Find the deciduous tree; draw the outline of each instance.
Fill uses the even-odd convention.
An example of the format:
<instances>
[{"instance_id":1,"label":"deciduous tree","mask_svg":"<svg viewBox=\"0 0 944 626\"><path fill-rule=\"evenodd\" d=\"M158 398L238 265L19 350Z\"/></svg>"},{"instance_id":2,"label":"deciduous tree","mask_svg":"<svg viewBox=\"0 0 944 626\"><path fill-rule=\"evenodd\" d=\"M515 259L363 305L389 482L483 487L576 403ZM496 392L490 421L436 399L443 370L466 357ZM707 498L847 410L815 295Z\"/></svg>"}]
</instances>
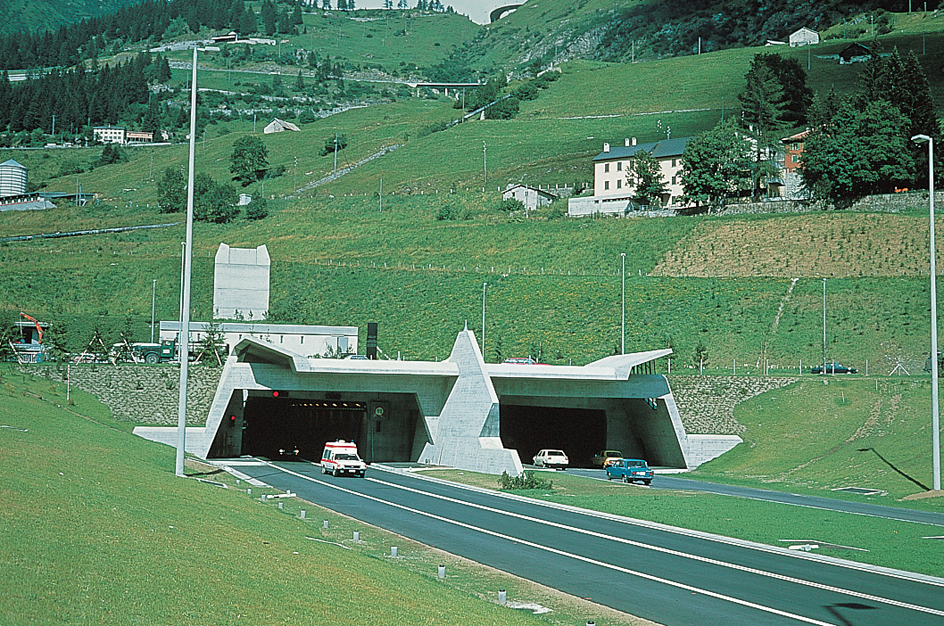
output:
<instances>
[{"instance_id":1,"label":"deciduous tree","mask_svg":"<svg viewBox=\"0 0 944 626\"><path fill-rule=\"evenodd\" d=\"M268 155L266 146L259 137L249 135L236 139L231 157L231 165L230 170L234 175L234 179L241 182L244 187L265 177L269 165L267 159Z\"/></svg>"},{"instance_id":2,"label":"deciduous tree","mask_svg":"<svg viewBox=\"0 0 944 626\"><path fill-rule=\"evenodd\" d=\"M816 129L806 138L801 164L801 173L807 188L817 197L840 203L845 203L870 194L889 193L897 186L905 186L913 178L914 158L909 144L908 129L909 121L896 107L885 101L870 102L863 108L853 100L844 100L829 123Z\"/></svg>"},{"instance_id":3,"label":"deciduous tree","mask_svg":"<svg viewBox=\"0 0 944 626\"><path fill-rule=\"evenodd\" d=\"M682 156L682 182L685 198L699 205L707 204L711 207L720 207L724 199L736 196L751 188L753 163L751 143L733 121L728 120L690 140L686 146Z\"/></svg>"},{"instance_id":4,"label":"deciduous tree","mask_svg":"<svg viewBox=\"0 0 944 626\"><path fill-rule=\"evenodd\" d=\"M164 172L163 176L158 182L158 206L161 213L179 213L185 211L187 199L186 194L186 177L181 168L169 167Z\"/></svg>"},{"instance_id":5,"label":"deciduous tree","mask_svg":"<svg viewBox=\"0 0 944 626\"><path fill-rule=\"evenodd\" d=\"M637 199L641 200L648 205L660 205L663 194L667 193L667 186L662 174L660 164L647 151L640 149L629 162L626 178L628 185L634 188L634 193Z\"/></svg>"}]
</instances>

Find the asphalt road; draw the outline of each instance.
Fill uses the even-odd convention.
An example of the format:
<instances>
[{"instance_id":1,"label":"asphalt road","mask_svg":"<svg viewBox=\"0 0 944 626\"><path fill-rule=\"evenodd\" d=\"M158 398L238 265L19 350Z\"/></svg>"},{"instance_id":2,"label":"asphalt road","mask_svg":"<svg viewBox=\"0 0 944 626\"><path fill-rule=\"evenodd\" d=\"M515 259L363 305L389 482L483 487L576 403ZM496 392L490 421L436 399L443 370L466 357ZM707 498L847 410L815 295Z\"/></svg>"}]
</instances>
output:
<instances>
[{"instance_id":1,"label":"asphalt road","mask_svg":"<svg viewBox=\"0 0 944 626\"><path fill-rule=\"evenodd\" d=\"M859 515L877 517L944 527L944 514L902 508L866 502L861 502L743 487L712 483L657 474L651 484L651 488L658 489L708 492L722 495L774 502L796 506L843 512ZM605 472L600 469L575 469L566 470L572 474L605 480Z\"/></svg>"},{"instance_id":2,"label":"asphalt road","mask_svg":"<svg viewBox=\"0 0 944 626\"><path fill-rule=\"evenodd\" d=\"M324 476L318 467L305 463L281 463L256 466L240 466L239 470L274 487L295 492L301 498L418 541L612 608L671 626L815 624L835 626L902 625L916 626L944 624L944 580L886 571L809 554L753 544L527 500L372 467L364 479Z\"/></svg>"}]
</instances>

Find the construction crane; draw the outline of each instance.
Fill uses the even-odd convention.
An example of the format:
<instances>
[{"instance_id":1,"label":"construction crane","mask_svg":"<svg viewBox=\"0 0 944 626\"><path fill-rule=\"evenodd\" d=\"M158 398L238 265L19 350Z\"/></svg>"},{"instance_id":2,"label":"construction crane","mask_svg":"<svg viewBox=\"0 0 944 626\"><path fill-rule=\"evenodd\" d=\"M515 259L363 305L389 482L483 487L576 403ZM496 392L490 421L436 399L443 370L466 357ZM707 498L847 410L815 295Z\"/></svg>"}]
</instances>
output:
<instances>
[{"instance_id":1,"label":"construction crane","mask_svg":"<svg viewBox=\"0 0 944 626\"><path fill-rule=\"evenodd\" d=\"M43 331L40 323L38 320L23 312L20 312L19 315L24 318L34 323L37 330L38 336L38 343L42 344L43 335Z\"/></svg>"}]
</instances>

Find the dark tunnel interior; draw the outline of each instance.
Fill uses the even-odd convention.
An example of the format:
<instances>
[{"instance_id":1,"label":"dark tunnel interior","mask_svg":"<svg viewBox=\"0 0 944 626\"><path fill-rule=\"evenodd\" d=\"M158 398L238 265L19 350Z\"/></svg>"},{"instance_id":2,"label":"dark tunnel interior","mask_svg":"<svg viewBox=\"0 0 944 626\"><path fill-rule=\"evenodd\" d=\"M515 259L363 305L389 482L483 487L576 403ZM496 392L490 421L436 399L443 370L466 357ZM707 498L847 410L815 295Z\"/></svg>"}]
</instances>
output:
<instances>
[{"instance_id":1,"label":"dark tunnel interior","mask_svg":"<svg viewBox=\"0 0 944 626\"><path fill-rule=\"evenodd\" d=\"M606 447L606 414L603 410L507 405L502 404L500 408L500 436L504 447L517 449L522 463L530 464L534 455L541 449L550 448L563 450L570 460L570 467L590 467L593 454Z\"/></svg>"}]
</instances>

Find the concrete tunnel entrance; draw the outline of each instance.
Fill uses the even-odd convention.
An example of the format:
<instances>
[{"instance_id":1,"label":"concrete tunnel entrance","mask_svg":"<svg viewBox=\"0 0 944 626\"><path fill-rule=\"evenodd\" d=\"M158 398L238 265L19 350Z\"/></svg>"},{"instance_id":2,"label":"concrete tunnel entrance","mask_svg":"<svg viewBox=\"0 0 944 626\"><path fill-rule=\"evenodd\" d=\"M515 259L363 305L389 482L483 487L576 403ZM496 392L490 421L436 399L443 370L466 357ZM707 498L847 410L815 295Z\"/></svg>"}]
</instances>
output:
<instances>
[{"instance_id":1,"label":"concrete tunnel entrance","mask_svg":"<svg viewBox=\"0 0 944 626\"><path fill-rule=\"evenodd\" d=\"M419 418L415 397L408 394L368 398L341 397L326 399L324 392L308 399L294 392L291 397L278 397L250 395L244 405L242 424L241 454L275 459L291 457L318 462L326 442L340 439L356 442L361 457L368 462L403 462L410 461Z\"/></svg>"},{"instance_id":2,"label":"concrete tunnel entrance","mask_svg":"<svg viewBox=\"0 0 944 626\"><path fill-rule=\"evenodd\" d=\"M547 448L563 450L568 456L572 467L590 467L593 454L607 447L607 427L606 412L602 410L514 405L501 404L500 409L500 436L504 447L517 449L521 463L530 464L534 455L540 450Z\"/></svg>"}]
</instances>

